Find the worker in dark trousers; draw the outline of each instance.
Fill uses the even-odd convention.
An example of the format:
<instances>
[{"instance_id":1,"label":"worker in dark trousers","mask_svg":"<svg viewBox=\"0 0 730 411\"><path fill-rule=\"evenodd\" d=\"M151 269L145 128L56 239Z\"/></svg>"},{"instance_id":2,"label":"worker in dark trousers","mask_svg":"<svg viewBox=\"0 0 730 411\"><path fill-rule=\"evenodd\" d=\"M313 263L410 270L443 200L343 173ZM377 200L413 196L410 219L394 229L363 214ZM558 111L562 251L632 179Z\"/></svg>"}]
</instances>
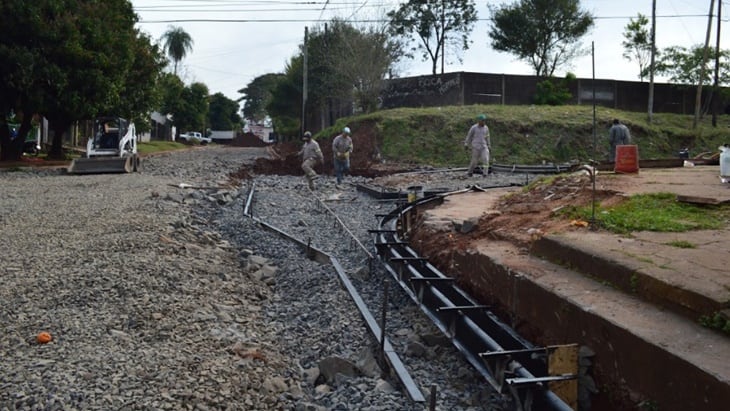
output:
<instances>
[{"instance_id":1,"label":"worker in dark trousers","mask_svg":"<svg viewBox=\"0 0 730 411\"><path fill-rule=\"evenodd\" d=\"M350 156L353 151L353 142L351 136L351 131L349 127L344 127L341 134L340 134L334 138L332 147L333 151L333 159L338 189L340 184L342 184L343 176L349 172L350 166Z\"/></svg>"},{"instance_id":2,"label":"worker in dark trousers","mask_svg":"<svg viewBox=\"0 0 730 411\"><path fill-rule=\"evenodd\" d=\"M617 145L631 145L631 138L630 131L627 126L621 123L618 119L614 119L611 127L609 131L609 162L615 162L616 150Z\"/></svg>"}]
</instances>

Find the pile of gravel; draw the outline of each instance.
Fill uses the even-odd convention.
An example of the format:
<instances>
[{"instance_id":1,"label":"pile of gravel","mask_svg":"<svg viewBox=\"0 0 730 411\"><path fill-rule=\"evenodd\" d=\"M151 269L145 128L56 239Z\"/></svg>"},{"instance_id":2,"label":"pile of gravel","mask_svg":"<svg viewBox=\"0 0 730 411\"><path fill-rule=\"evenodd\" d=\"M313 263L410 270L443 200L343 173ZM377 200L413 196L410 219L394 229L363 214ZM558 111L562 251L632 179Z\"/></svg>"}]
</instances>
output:
<instances>
[{"instance_id":1,"label":"pile of gravel","mask_svg":"<svg viewBox=\"0 0 730 411\"><path fill-rule=\"evenodd\" d=\"M358 244L373 245L367 230L377 226L376 214L388 212L394 204L370 199L350 185L338 191L331 177L323 177L315 194L308 191L301 176L259 176L233 186L227 174L265 154L265 149L210 147L145 158L141 173L73 176L58 170L0 171L0 226L2 230L3 265L0 269L0 409L79 409L394 410L425 409L428 405L411 402L391 373L379 366L377 346L331 266L311 261L298 245L261 227L242 213L246 194L255 189L254 215L338 258L378 319L386 274ZM402 291L391 284L386 333L426 398L432 386L437 389L437 409L499 409L502 399L486 391L484 383ZM445 172L432 183L461 189L471 182ZM54 337L50 344L37 344L36 335L45 330ZM512 177L490 176L481 181L508 182ZM343 230L327 209L334 211L348 228Z\"/></svg>"}]
</instances>

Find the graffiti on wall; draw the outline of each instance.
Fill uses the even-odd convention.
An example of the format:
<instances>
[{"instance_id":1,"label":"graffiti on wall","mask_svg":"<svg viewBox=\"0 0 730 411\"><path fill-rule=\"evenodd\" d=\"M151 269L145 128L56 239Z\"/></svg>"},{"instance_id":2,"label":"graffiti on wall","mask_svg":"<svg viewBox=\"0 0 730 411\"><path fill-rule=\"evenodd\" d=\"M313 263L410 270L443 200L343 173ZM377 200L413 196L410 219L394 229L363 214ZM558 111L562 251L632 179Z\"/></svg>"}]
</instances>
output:
<instances>
[{"instance_id":1,"label":"graffiti on wall","mask_svg":"<svg viewBox=\"0 0 730 411\"><path fill-rule=\"evenodd\" d=\"M458 101L461 91L461 77L458 72L452 74L428 76L423 76L407 78L389 82L383 92L384 107L388 108L392 107L396 107L401 104L409 105L413 102L420 102L419 105L426 106L442 104L445 101Z\"/></svg>"}]
</instances>

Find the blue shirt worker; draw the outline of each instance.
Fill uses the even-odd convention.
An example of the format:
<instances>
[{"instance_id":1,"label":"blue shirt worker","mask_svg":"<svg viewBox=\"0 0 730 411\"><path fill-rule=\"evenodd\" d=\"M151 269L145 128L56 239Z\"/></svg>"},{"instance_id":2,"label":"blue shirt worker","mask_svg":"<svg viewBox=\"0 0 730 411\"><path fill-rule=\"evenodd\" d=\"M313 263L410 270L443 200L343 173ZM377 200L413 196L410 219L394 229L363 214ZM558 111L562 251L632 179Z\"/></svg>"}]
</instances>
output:
<instances>
[{"instance_id":1,"label":"blue shirt worker","mask_svg":"<svg viewBox=\"0 0 730 411\"><path fill-rule=\"evenodd\" d=\"M464 142L464 146L466 150L471 150L471 157L467 174L468 178L472 176L476 167L480 164L484 164L484 174L488 174L491 144L489 130L485 123L486 119L486 114L479 114L477 117L477 123L471 126Z\"/></svg>"},{"instance_id":2,"label":"blue shirt worker","mask_svg":"<svg viewBox=\"0 0 730 411\"><path fill-rule=\"evenodd\" d=\"M299 153L303 160L301 167L305 174L305 176L308 182L308 186L310 190L315 190L315 180L319 177L314 169L317 165L323 163L323 155L319 145L314 139L313 141L311 132L307 131L303 135L302 139L304 143L302 148Z\"/></svg>"},{"instance_id":3,"label":"blue shirt worker","mask_svg":"<svg viewBox=\"0 0 730 411\"><path fill-rule=\"evenodd\" d=\"M615 162L616 150L617 145L631 145L631 138L630 131L627 126L621 123L618 119L614 119L611 127L609 131L609 162Z\"/></svg>"},{"instance_id":4,"label":"blue shirt worker","mask_svg":"<svg viewBox=\"0 0 730 411\"><path fill-rule=\"evenodd\" d=\"M350 167L350 156L353 150L353 142L351 136L351 131L349 127L344 127L341 134L335 137L332 144L332 148L334 160L334 167L336 176L337 184L341 184L344 175L349 173Z\"/></svg>"}]
</instances>

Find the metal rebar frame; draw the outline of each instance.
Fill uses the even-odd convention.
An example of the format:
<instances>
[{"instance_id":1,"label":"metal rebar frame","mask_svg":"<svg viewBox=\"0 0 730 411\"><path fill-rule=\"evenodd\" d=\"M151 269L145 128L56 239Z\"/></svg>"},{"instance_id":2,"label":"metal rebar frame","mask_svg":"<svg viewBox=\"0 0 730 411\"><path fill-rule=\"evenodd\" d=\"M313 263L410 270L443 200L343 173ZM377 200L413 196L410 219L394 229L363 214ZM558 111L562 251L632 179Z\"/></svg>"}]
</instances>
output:
<instances>
[{"instance_id":1,"label":"metal rebar frame","mask_svg":"<svg viewBox=\"0 0 730 411\"><path fill-rule=\"evenodd\" d=\"M454 280L442 273L408 245L407 238L418 206L433 201L441 201L447 194L421 199L411 203L402 204L388 215L382 215L378 230L371 230L375 238L374 242L379 256L388 271L422 310L451 341L454 345L493 388L499 392L510 391L519 409L524 410L536 409L545 410L571 410L570 406L547 388L549 382L576 378L575 375L548 375L546 358L550 351L551 347L535 347L503 322L485 306L478 303L456 285Z\"/></svg>"}]
</instances>

